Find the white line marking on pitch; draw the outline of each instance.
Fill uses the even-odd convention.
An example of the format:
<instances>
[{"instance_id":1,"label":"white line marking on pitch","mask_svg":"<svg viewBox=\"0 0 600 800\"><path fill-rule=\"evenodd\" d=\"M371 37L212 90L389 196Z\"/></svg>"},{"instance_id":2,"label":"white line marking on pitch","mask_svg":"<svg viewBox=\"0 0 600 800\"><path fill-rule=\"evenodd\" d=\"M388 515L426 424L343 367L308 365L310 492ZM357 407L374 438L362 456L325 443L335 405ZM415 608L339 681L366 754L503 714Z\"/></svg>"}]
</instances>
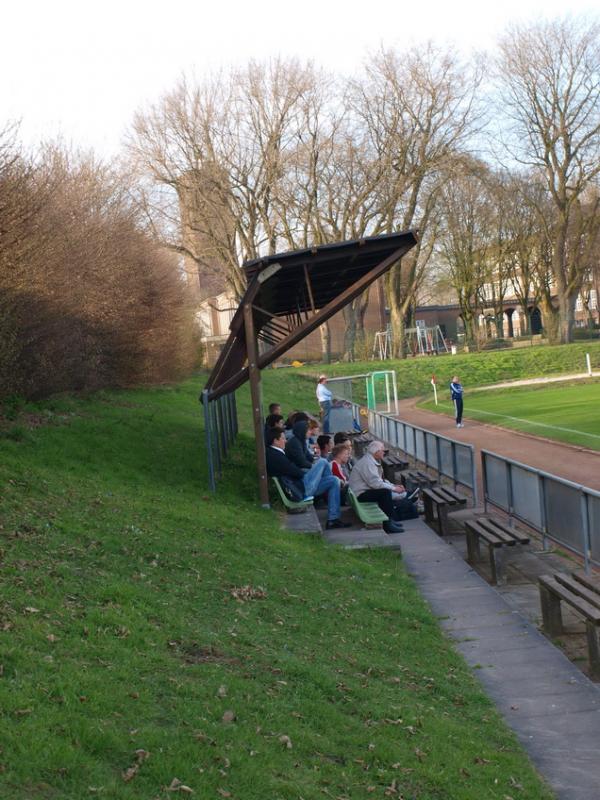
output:
<instances>
[{"instance_id":1,"label":"white line marking on pitch","mask_svg":"<svg viewBox=\"0 0 600 800\"><path fill-rule=\"evenodd\" d=\"M470 410L482 414L509 419L530 425L534 425L554 430L572 433L582 436L591 437L596 439L600 439L600 435L593 434L584 432L574 429L537 422L495 412L484 411L471 407Z\"/></svg>"}]
</instances>

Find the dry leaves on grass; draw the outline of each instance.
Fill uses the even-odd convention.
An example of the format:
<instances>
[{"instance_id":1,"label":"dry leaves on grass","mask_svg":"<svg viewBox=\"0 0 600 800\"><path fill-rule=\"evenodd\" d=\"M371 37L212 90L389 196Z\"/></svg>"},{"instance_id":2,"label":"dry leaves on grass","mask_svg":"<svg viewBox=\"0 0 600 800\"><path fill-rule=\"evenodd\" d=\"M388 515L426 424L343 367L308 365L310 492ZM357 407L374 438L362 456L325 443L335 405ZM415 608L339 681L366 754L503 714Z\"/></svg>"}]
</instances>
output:
<instances>
[{"instance_id":1,"label":"dry leaves on grass","mask_svg":"<svg viewBox=\"0 0 600 800\"><path fill-rule=\"evenodd\" d=\"M264 599L267 597L267 592L262 586L254 587L250 585L245 585L240 587L232 587L230 593L233 598L241 602L245 602L249 600Z\"/></svg>"},{"instance_id":2,"label":"dry leaves on grass","mask_svg":"<svg viewBox=\"0 0 600 800\"><path fill-rule=\"evenodd\" d=\"M186 794L192 794L195 792L190 787L184 784L177 778L173 778L172 782L166 789L166 791L173 792L180 792Z\"/></svg>"},{"instance_id":3,"label":"dry leaves on grass","mask_svg":"<svg viewBox=\"0 0 600 800\"><path fill-rule=\"evenodd\" d=\"M122 773L122 778L124 782L129 782L135 777L144 761L149 757L150 753L142 749L135 750L135 762Z\"/></svg>"}]
</instances>

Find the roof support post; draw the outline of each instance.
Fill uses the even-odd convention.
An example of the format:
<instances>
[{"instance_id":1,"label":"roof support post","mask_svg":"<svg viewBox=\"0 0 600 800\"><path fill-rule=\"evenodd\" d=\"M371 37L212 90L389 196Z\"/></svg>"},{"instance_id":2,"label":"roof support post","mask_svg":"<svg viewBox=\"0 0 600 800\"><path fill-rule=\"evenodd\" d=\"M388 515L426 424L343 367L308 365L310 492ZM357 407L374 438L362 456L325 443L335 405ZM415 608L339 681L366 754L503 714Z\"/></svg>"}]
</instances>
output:
<instances>
[{"instance_id":1,"label":"roof support post","mask_svg":"<svg viewBox=\"0 0 600 800\"><path fill-rule=\"evenodd\" d=\"M258 350L255 332L252 306L251 302L246 302L243 306L246 345L248 360L248 374L250 386L252 410L255 437L260 500L263 508L270 508L267 477L264 435L264 425L262 415L260 372L258 365Z\"/></svg>"}]
</instances>

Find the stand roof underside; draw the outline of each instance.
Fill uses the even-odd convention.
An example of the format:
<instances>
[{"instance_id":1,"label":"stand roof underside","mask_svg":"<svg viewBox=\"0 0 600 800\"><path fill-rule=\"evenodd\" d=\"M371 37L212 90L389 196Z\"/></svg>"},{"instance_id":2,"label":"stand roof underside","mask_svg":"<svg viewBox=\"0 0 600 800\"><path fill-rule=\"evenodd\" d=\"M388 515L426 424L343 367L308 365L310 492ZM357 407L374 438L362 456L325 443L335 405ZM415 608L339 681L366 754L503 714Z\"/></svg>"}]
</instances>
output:
<instances>
[{"instance_id":1,"label":"stand roof underside","mask_svg":"<svg viewBox=\"0 0 600 800\"><path fill-rule=\"evenodd\" d=\"M230 324L230 335L206 383L209 401L236 389L248 379L246 332L243 307L251 307L254 329L259 345L258 368L266 367L350 302L401 259L417 242L416 231L409 231L349 241L282 253L245 262L243 266L249 284Z\"/></svg>"}]
</instances>

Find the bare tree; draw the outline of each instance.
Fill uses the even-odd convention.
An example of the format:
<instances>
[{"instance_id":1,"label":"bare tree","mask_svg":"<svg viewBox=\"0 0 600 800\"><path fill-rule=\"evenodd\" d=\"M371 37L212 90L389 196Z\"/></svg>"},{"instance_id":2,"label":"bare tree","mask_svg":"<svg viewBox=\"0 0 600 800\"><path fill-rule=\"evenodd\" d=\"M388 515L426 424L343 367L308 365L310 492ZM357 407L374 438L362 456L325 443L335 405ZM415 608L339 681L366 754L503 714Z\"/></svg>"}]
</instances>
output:
<instances>
[{"instance_id":1,"label":"bare tree","mask_svg":"<svg viewBox=\"0 0 600 800\"><path fill-rule=\"evenodd\" d=\"M478 339L478 317L486 302L485 284L492 281L490 263L495 264L495 255L493 243L493 206L483 178L475 169L464 169L461 175L455 170L453 180L446 184L442 192L445 215L445 225L437 242L441 259L446 266L449 280L456 293L464 325L467 344L474 344Z\"/></svg>"},{"instance_id":2,"label":"bare tree","mask_svg":"<svg viewBox=\"0 0 600 800\"><path fill-rule=\"evenodd\" d=\"M481 76L480 65L465 65L453 54L430 46L414 48L406 53L383 51L368 61L366 78L353 85L353 110L366 130L373 161L379 168L378 193L378 218L374 233L417 227L420 232L420 243L385 278L391 314L395 354L404 356L405 321L432 248L427 239L442 185L448 174L448 165L458 151L467 147L480 119L475 106L475 99Z\"/></svg>"},{"instance_id":3,"label":"bare tree","mask_svg":"<svg viewBox=\"0 0 600 800\"><path fill-rule=\"evenodd\" d=\"M549 303L545 309L547 333L552 341L571 341L575 302L585 274L585 249L576 237L589 238L594 216L583 213L582 204L590 186L600 173L600 25L581 19L567 19L512 27L501 40L498 66L502 89L502 105L509 122L507 145L512 156L519 162L539 172L544 178L553 213L548 218L545 205L538 210L552 248L552 271L558 297L558 309Z\"/></svg>"}]
</instances>

